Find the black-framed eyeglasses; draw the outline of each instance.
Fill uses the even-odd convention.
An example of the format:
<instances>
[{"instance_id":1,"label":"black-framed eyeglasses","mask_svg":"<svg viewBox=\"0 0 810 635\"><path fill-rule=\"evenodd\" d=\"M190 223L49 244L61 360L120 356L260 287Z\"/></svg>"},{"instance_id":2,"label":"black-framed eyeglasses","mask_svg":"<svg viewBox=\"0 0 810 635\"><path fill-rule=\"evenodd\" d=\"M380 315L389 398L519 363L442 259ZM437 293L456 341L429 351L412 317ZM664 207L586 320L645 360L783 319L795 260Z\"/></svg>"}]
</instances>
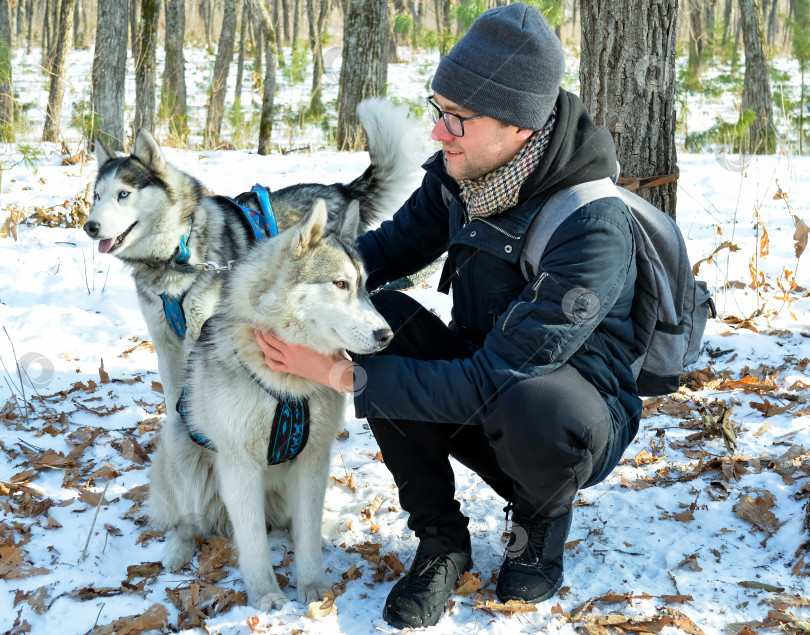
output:
<instances>
[{"instance_id":1,"label":"black-framed eyeglasses","mask_svg":"<svg viewBox=\"0 0 810 635\"><path fill-rule=\"evenodd\" d=\"M464 137L464 122L467 121L486 117L488 115L477 115L469 117L463 117L456 114L444 111L433 101L431 97L426 97L426 101L431 118L434 123L438 123L439 119L442 118L448 131L453 135L457 137Z\"/></svg>"}]
</instances>

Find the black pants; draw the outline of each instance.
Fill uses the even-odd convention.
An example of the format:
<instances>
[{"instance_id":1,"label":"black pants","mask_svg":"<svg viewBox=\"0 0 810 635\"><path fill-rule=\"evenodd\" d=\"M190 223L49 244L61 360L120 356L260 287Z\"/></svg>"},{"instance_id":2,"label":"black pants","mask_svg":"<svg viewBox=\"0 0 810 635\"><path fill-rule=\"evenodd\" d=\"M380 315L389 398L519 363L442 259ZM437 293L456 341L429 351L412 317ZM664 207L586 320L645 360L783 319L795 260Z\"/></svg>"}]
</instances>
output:
<instances>
[{"instance_id":1,"label":"black pants","mask_svg":"<svg viewBox=\"0 0 810 635\"><path fill-rule=\"evenodd\" d=\"M567 512L578 490L600 466L611 430L609 411L597 391L572 367L565 365L550 374L519 382L497 398L494 410L481 426L372 418L368 421L399 491L400 504L409 515L408 525L429 549L469 549L467 522L455 497L455 483L449 455L473 470L505 500L515 503L515 511L524 519L552 518ZM372 301L396 334L392 342L382 353L426 360L468 357L472 354L467 343L436 316L405 294L389 291L374 294Z\"/></svg>"}]
</instances>

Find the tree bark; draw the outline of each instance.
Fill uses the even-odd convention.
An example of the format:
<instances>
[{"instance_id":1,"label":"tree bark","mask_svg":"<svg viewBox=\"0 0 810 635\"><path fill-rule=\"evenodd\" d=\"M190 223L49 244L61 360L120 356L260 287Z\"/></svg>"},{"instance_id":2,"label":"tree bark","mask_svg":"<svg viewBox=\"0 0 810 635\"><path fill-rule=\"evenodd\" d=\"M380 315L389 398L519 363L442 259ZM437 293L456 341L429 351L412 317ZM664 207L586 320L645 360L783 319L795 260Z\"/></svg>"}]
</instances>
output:
<instances>
[{"instance_id":1,"label":"tree bark","mask_svg":"<svg viewBox=\"0 0 810 635\"><path fill-rule=\"evenodd\" d=\"M605 126L612 133L623 176L643 180L650 177L676 175L678 171L675 137L675 59L677 0L655 0L637 5L626 3L605 3L594 0L583 0L580 7L582 36L580 66L581 96L586 107L597 124ZM677 185L675 181L651 187L639 187L637 193L669 215L675 217Z\"/></svg>"},{"instance_id":2,"label":"tree bark","mask_svg":"<svg viewBox=\"0 0 810 635\"><path fill-rule=\"evenodd\" d=\"M142 128L154 134L155 120L156 86L156 56L158 23L160 11L160 0L142 0L138 32L138 46L139 55L135 60L136 88L136 107L133 125L133 137Z\"/></svg>"},{"instance_id":3,"label":"tree bark","mask_svg":"<svg viewBox=\"0 0 810 635\"><path fill-rule=\"evenodd\" d=\"M687 0L687 7L689 18L689 27L688 70L692 80L696 81L700 75L701 59L705 41L703 27L702 0Z\"/></svg>"},{"instance_id":4,"label":"tree bark","mask_svg":"<svg viewBox=\"0 0 810 635\"><path fill-rule=\"evenodd\" d=\"M263 155L271 154L271 143L274 103L277 46L275 32L270 14L262 0L250 0L253 14L258 16L259 21L263 28L265 47L266 71L264 81L262 106L259 127L258 154Z\"/></svg>"},{"instance_id":5,"label":"tree bark","mask_svg":"<svg viewBox=\"0 0 810 635\"><path fill-rule=\"evenodd\" d=\"M322 83L325 70L324 65L322 34L324 30L329 8L330 0L307 0L307 13L309 28L309 37L313 58L313 73L311 91L310 110L317 114L324 113L322 98ZM318 11L316 16L316 6Z\"/></svg>"},{"instance_id":6,"label":"tree bark","mask_svg":"<svg viewBox=\"0 0 810 635\"><path fill-rule=\"evenodd\" d=\"M292 49L294 52L298 44L299 21L300 7L300 0L294 0L293 9L292 37Z\"/></svg>"},{"instance_id":7,"label":"tree bark","mask_svg":"<svg viewBox=\"0 0 810 635\"><path fill-rule=\"evenodd\" d=\"M246 33L248 28L247 20L248 16L248 8L246 0L241 0L242 9L241 14L241 22L239 32L239 40L236 81L234 102L237 107L241 105L241 100L242 86L244 74L245 44Z\"/></svg>"},{"instance_id":8,"label":"tree bark","mask_svg":"<svg viewBox=\"0 0 810 635\"><path fill-rule=\"evenodd\" d=\"M344 28L343 56L340 80L337 137L338 150L358 150L364 147L364 137L356 112L357 106L362 99L381 95L387 80L386 48L388 41L388 28L387 3L376 0L352 0Z\"/></svg>"},{"instance_id":9,"label":"tree bark","mask_svg":"<svg viewBox=\"0 0 810 635\"><path fill-rule=\"evenodd\" d=\"M49 97L47 106L45 123L42 137L42 141L51 142L57 141L60 131L60 120L65 87L65 79L64 74L68 56L72 41L73 29L74 7L76 0L62 0L59 21L58 35L52 72Z\"/></svg>"},{"instance_id":10,"label":"tree bark","mask_svg":"<svg viewBox=\"0 0 810 635\"><path fill-rule=\"evenodd\" d=\"M186 123L187 105L187 98L185 80L185 66L183 50L185 31L185 0L167 0L166 9L165 62L161 91L161 110L168 119L170 133L184 142L188 134L188 127Z\"/></svg>"},{"instance_id":11,"label":"tree bark","mask_svg":"<svg viewBox=\"0 0 810 635\"><path fill-rule=\"evenodd\" d=\"M768 65L763 51L764 35L762 13L758 0L740 0L740 8L745 54L745 70L742 97L742 111L753 110L757 119L749 126L749 152L770 154L775 151L776 140L773 125L772 98Z\"/></svg>"},{"instance_id":12,"label":"tree bark","mask_svg":"<svg viewBox=\"0 0 810 635\"><path fill-rule=\"evenodd\" d=\"M52 71L51 70L52 61L50 56L51 46L51 2L54 0L45 0L45 5L44 9L42 33L42 40L41 55L42 67L48 72Z\"/></svg>"},{"instance_id":13,"label":"tree bark","mask_svg":"<svg viewBox=\"0 0 810 635\"><path fill-rule=\"evenodd\" d=\"M0 0L0 142L13 142L15 138L14 127L14 98L12 78L11 53L11 36L10 9L8 0Z\"/></svg>"},{"instance_id":14,"label":"tree bark","mask_svg":"<svg viewBox=\"0 0 810 635\"><path fill-rule=\"evenodd\" d=\"M128 4L127 0L106 0L98 3L98 17L95 50L92 72L93 107L99 118L98 131L94 134L94 138L100 138L110 150L122 150L124 146L124 111L125 77L127 53Z\"/></svg>"},{"instance_id":15,"label":"tree bark","mask_svg":"<svg viewBox=\"0 0 810 635\"><path fill-rule=\"evenodd\" d=\"M130 0L129 7L129 26L131 50L131 56L137 65L140 55L139 47L140 41L138 34L140 7L142 0Z\"/></svg>"},{"instance_id":16,"label":"tree bark","mask_svg":"<svg viewBox=\"0 0 810 635\"><path fill-rule=\"evenodd\" d=\"M26 55L31 53L32 36L33 18L33 0L27 0L26 5L27 32Z\"/></svg>"},{"instance_id":17,"label":"tree bark","mask_svg":"<svg viewBox=\"0 0 810 635\"><path fill-rule=\"evenodd\" d=\"M204 131L204 147L211 148L218 144L224 112L228 72L233 56L235 41L236 17L235 0L224 0L224 12L222 26L212 80L206 123Z\"/></svg>"},{"instance_id":18,"label":"tree bark","mask_svg":"<svg viewBox=\"0 0 810 635\"><path fill-rule=\"evenodd\" d=\"M772 0L767 25L767 44L772 44L776 34L777 20L777 8L778 0Z\"/></svg>"},{"instance_id":19,"label":"tree bark","mask_svg":"<svg viewBox=\"0 0 810 635\"><path fill-rule=\"evenodd\" d=\"M726 0L724 11L723 24L722 46L726 46L728 39L728 35L729 27L731 23L732 11L734 0Z\"/></svg>"}]
</instances>

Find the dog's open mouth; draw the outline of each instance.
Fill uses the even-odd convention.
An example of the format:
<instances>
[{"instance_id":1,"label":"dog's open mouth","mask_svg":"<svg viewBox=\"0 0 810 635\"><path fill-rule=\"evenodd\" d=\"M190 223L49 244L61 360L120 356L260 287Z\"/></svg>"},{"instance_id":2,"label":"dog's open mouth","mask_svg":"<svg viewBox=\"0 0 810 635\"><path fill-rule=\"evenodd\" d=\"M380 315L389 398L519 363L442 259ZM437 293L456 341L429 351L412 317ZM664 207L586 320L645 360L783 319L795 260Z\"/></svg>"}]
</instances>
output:
<instances>
[{"instance_id":1,"label":"dog's open mouth","mask_svg":"<svg viewBox=\"0 0 810 635\"><path fill-rule=\"evenodd\" d=\"M121 234L117 237L100 240L98 246L98 251L101 253L109 253L115 250L122 244L126 237L138 222L136 221Z\"/></svg>"}]
</instances>

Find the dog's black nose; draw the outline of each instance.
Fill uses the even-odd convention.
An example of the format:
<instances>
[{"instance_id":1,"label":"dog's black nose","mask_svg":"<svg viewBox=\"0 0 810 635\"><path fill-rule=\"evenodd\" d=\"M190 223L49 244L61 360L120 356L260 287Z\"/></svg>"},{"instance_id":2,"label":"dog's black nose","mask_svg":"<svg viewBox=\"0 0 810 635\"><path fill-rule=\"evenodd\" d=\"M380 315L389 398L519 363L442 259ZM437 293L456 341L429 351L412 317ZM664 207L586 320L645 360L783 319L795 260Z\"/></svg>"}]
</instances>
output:
<instances>
[{"instance_id":1,"label":"dog's black nose","mask_svg":"<svg viewBox=\"0 0 810 635\"><path fill-rule=\"evenodd\" d=\"M83 228L87 235L92 238L96 238L99 232L100 228L100 223L96 221L89 221L84 224Z\"/></svg>"},{"instance_id":2,"label":"dog's black nose","mask_svg":"<svg viewBox=\"0 0 810 635\"><path fill-rule=\"evenodd\" d=\"M390 343L393 338L394 334L391 330L386 328L387 329L379 329L374 331L374 336L375 340L380 346L380 348L384 348Z\"/></svg>"}]
</instances>

